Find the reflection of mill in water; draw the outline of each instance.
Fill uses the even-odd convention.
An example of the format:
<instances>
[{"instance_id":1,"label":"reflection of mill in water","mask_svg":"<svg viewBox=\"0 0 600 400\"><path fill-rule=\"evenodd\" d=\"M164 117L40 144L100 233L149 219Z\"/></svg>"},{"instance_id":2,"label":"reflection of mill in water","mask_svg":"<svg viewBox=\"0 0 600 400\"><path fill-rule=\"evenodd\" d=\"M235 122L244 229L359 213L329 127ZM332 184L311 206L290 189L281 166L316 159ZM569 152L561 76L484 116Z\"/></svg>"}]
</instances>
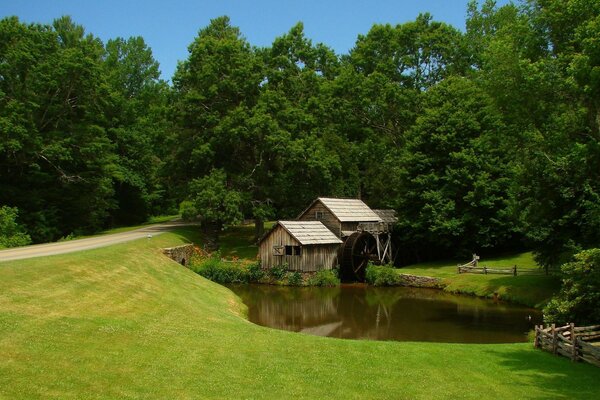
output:
<instances>
[{"instance_id":1,"label":"reflection of mill in water","mask_svg":"<svg viewBox=\"0 0 600 400\"><path fill-rule=\"evenodd\" d=\"M435 290L404 288L374 288L356 284L332 288L291 288L255 285L236 286L234 290L248 306L248 317L254 323L279 329L330 337L377 340L398 340L476 343L502 343L526 340L526 333L540 317L535 310L468 297L457 297L442 291ZM526 318L532 313L534 320L530 321Z\"/></svg>"}]
</instances>

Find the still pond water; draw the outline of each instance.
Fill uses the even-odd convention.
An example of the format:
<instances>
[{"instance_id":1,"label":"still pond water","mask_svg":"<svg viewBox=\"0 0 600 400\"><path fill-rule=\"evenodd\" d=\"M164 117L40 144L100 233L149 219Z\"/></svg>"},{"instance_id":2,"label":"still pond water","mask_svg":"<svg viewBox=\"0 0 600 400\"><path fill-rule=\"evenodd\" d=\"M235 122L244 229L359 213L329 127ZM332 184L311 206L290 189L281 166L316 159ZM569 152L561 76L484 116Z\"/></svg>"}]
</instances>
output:
<instances>
[{"instance_id":1,"label":"still pond water","mask_svg":"<svg viewBox=\"0 0 600 400\"><path fill-rule=\"evenodd\" d=\"M453 295L439 290L401 287L371 287L366 285L353 284L332 288L310 287L288 287L261 285L228 285L244 302L248 308L249 321L263 326L315 335L354 339L472 343L494 343L523 342L527 340L527 332L542 321L540 313L534 309L468 296Z\"/></svg>"}]
</instances>

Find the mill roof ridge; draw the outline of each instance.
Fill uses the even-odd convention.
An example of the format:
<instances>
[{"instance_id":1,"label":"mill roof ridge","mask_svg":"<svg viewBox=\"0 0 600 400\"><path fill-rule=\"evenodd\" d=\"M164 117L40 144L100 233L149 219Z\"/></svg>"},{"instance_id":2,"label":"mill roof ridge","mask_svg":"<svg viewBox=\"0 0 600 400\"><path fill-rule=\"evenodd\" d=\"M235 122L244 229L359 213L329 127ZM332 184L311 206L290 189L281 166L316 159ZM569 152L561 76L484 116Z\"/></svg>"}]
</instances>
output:
<instances>
[{"instance_id":1,"label":"mill roof ridge","mask_svg":"<svg viewBox=\"0 0 600 400\"><path fill-rule=\"evenodd\" d=\"M340 244L343 242L336 236L324 225L319 221L300 221L295 220L291 221L278 221L276 225L263 238L263 239L273 230L279 225L298 241L301 245L324 244Z\"/></svg>"},{"instance_id":2,"label":"mill roof ridge","mask_svg":"<svg viewBox=\"0 0 600 400\"><path fill-rule=\"evenodd\" d=\"M342 222L382 222L382 219L369 207L360 199L344 198L337 198L319 197L313 202L309 208L316 202L319 201L338 219Z\"/></svg>"}]
</instances>

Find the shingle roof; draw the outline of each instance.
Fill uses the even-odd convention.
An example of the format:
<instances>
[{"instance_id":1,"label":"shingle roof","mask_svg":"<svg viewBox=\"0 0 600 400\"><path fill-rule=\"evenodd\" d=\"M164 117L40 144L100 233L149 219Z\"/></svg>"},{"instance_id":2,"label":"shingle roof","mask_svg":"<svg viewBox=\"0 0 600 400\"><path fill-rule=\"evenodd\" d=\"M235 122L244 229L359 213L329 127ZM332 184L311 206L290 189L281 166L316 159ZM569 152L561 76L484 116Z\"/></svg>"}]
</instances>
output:
<instances>
[{"instance_id":1,"label":"shingle roof","mask_svg":"<svg viewBox=\"0 0 600 400\"><path fill-rule=\"evenodd\" d=\"M319 221L278 221L278 224L282 226L287 232L303 245L322 244L340 244L343 242L337 237L324 225Z\"/></svg>"},{"instance_id":2,"label":"shingle roof","mask_svg":"<svg viewBox=\"0 0 600 400\"><path fill-rule=\"evenodd\" d=\"M373 211L379 216L384 223L393 224L399 221L396 215L396 211L392 209L374 209Z\"/></svg>"},{"instance_id":3,"label":"shingle roof","mask_svg":"<svg viewBox=\"0 0 600 400\"><path fill-rule=\"evenodd\" d=\"M325 198L321 197L316 200L321 202L327 208L342 222L381 222L381 218L361 200L356 199Z\"/></svg>"}]
</instances>

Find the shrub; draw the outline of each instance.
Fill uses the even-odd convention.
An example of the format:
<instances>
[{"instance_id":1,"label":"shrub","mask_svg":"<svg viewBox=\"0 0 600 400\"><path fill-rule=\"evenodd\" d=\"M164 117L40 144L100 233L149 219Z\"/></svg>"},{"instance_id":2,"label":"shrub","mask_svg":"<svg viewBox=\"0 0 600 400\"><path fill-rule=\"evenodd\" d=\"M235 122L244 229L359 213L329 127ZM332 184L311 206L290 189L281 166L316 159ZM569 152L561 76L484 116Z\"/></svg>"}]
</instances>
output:
<instances>
[{"instance_id":1,"label":"shrub","mask_svg":"<svg viewBox=\"0 0 600 400\"><path fill-rule=\"evenodd\" d=\"M249 282L258 282L262 280L265 276L266 275L260 264L260 262L255 262L257 263L250 264L247 269Z\"/></svg>"},{"instance_id":2,"label":"shrub","mask_svg":"<svg viewBox=\"0 0 600 400\"><path fill-rule=\"evenodd\" d=\"M249 268L239 264L240 263L225 262L220 259L220 253L217 252L209 258L193 261L190 265L190 269L191 269L200 275L217 283L248 283L250 280Z\"/></svg>"},{"instance_id":3,"label":"shrub","mask_svg":"<svg viewBox=\"0 0 600 400\"><path fill-rule=\"evenodd\" d=\"M377 266L370 263L369 264L366 271L365 278L368 283L375 286L395 286L401 284L401 277L397 273L395 268L390 265Z\"/></svg>"},{"instance_id":4,"label":"shrub","mask_svg":"<svg viewBox=\"0 0 600 400\"><path fill-rule=\"evenodd\" d=\"M269 276L274 280L278 281L282 280L285 276L287 272L288 267L287 264L283 264L283 265L271 267L268 272Z\"/></svg>"},{"instance_id":5,"label":"shrub","mask_svg":"<svg viewBox=\"0 0 600 400\"><path fill-rule=\"evenodd\" d=\"M7 248L27 245L31 243L31 239L22 226L17 223L18 209L15 207L2 206L0 209L0 248Z\"/></svg>"},{"instance_id":6,"label":"shrub","mask_svg":"<svg viewBox=\"0 0 600 400\"><path fill-rule=\"evenodd\" d=\"M288 273L287 281L288 279L288 284L292 286L298 286L302 285L303 281L302 276L298 271L296 271L289 274Z\"/></svg>"},{"instance_id":7,"label":"shrub","mask_svg":"<svg viewBox=\"0 0 600 400\"><path fill-rule=\"evenodd\" d=\"M309 279L308 284L312 286L320 286L331 287L336 286L340 284L339 278L334 270L327 270L323 269L316 273Z\"/></svg>"},{"instance_id":8,"label":"shrub","mask_svg":"<svg viewBox=\"0 0 600 400\"><path fill-rule=\"evenodd\" d=\"M574 256L574 261L563 265L561 269L563 276L562 285L560 291L548 304L544 309L544 322L562 324L572 322L582 325L596 324L600 322L600 249L583 250Z\"/></svg>"}]
</instances>

